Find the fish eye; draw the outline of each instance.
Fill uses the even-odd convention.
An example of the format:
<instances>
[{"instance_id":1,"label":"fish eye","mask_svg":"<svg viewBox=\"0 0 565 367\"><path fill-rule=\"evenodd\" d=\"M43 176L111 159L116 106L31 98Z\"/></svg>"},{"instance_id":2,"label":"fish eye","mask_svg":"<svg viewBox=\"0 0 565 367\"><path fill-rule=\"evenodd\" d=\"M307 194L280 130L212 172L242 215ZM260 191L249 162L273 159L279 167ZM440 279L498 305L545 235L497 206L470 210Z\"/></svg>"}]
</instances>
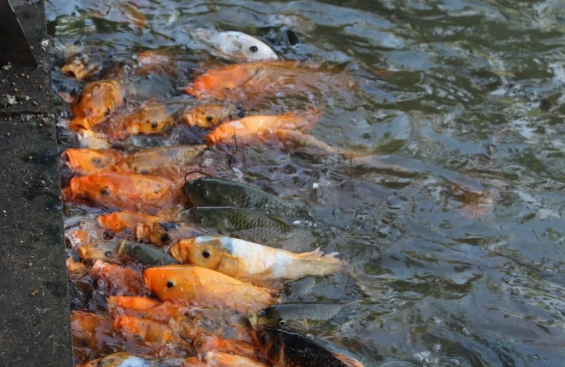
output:
<instances>
[{"instance_id":1,"label":"fish eye","mask_svg":"<svg viewBox=\"0 0 565 367\"><path fill-rule=\"evenodd\" d=\"M200 192L200 196L203 198L208 198L209 194L208 190L205 189L201 189Z\"/></svg>"},{"instance_id":2,"label":"fish eye","mask_svg":"<svg viewBox=\"0 0 565 367\"><path fill-rule=\"evenodd\" d=\"M92 157L92 161L95 165L99 165L101 163L101 159L98 157L94 157L93 159Z\"/></svg>"},{"instance_id":3,"label":"fish eye","mask_svg":"<svg viewBox=\"0 0 565 367\"><path fill-rule=\"evenodd\" d=\"M249 49L252 53L256 53L258 51L258 47L254 45L252 46L250 46Z\"/></svg>"},{"instance_id":4,"label":"fish eye","mask_svg":"<svg viewBox=\"0 0 565 367\"><path fill-rule=\"evenodd\" d=\"M212 122L213 118L213 116L211 115L207 115L206 117L206 121L208 122Z\"/></svg>"},{"instance_id":5,"label":"fish eye","mask_svg":"<svg viewBox=\"0 0 565 367\"><path fill-rule=\"evenodd\" d=\"M171 238L169 234L165 233L161 235L161 241L164 243L166 243L171 240Z\"/></svg>"},{"instance_id":6,"label":"fish eye","mask_svg":"<svg viewBox=\"0 0 565 367\"><path fill-rule=\"evenodd\" d=\"M285 321L284 320L280 320L279 322L279 326L283 327L284 325L285 327Z\"/></svg>"},{"instance_id":7,"label":"fish eye","mask_svg":"<svg viewBox=\"0 0 565 367\"><path fill-rule=\"evenodd\" d=\"M174 287L176 282L172 279L168 280L166 284L167 288L171 288Z\"/></svg>"},{"instance_id":8,"label":"fish eye","mask_svg":"<svg viewBox=\"0 0 565 367\"><path fill-rule=\"evenodd\" d=\"M210 251L206 250L205 249L202 253L202 256L205 258L209 258L211 255Z\"/></svg>"},{"instance_id":9,"label":"fish eye","mask_svg":"<svg viewBox=\"0 0 565 367\"><path fill-rule=\"evenodd\" d=\"M106 188L105 188L101 190L101 194L104 196L109 196L110 194L110 190Z\"/></svg>"},{"instance_id":10,"label":"fish eye","mask_svg":"<svg viewBox=\"0 0 565 367\"><path fill-rule=\"evenodd\" d=\"M104 253L105 257L111 257L112 255L112 251L107 251Z\"/></svg>"},{"instance_id":11,"label":"fish eye","mask_svg":"<svg viewBox=\"0 0 565 367\"><path fill-rule=\"evenodd\" d=\"M158 123L156 122L152 122L151 125L152 128L155 129L158 127Z\"/></svg>"}]
</instances>

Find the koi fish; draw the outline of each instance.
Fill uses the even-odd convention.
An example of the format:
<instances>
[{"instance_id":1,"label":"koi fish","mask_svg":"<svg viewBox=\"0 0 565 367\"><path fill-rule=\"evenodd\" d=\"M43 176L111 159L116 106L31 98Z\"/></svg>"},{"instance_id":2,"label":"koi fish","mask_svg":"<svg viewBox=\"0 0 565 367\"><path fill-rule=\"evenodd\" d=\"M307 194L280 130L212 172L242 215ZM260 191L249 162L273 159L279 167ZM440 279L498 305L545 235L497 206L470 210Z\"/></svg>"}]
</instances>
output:
<instances>
[{"instance_id":1,"label":"koi fish","mask_svg":"<svg viewBox=\"0 0 565 367\"><path fill-rule=\"evenodd\" d=\"M190 36L196 41L207 47L211 54L220 57L234 61L241 62L250 62L268 60L277 60L278 58L274 51L267 45L258 39L244 33L236 31L232 31L218 32L213 30L203 29L194 29L189 31Z\"/></svg>"},{"instance_id":2,"label":"koi fish","mask_svg":"<svg viewBox=\"0 0 565 367\"><path fill-rule=\"evenodd\" d=\"M86 130L82 129L78 131L77 136L81 147L86 147L86 148L102 150L106 150L111 148L111 146L107 139L105 135L91 130Z\"/></svg>"},{"instance_id":3,"label":"koi fish","mask_svg":"<svg viewBox=\"0 0 565 367\"><path fill-rule=\"evenodd\" d=\"M210 233L202 228L193 225L189 225L181 222L161 221L157 222L149 223L141 223L137 225L136 235L137 239L147 241L157 246L162 247L169 245L169 244L182 238L190 238Z\"/></svg>"},{"instance_id":4,"label":"koi fish","mask_svg":"<svg viewBox=\"0 0 565 367\"><path fill-rule=\"evenodd\" d=\"M205 364L206 362L206 367L268 367L268 365L248 357L226 353L210 351L205 354L204 359Z\"/></svg>"},{"instance_id":5,"label":"koi fish","mask_svg":"<svg viewBox=\"0 0 565 367\"><path fill-rule=\"evenodd\" d=\"M187 181L182 188L182 194L192 206L203 207L212 207L216 206L223 207L252 208L261 209L270 213L275 212L278 214L282 212L291 216L297 216L299 210L293 205L284 201L284 200L277 196L266 192L257 187L237 182L215 177L204 177L191 181Z\"/></svg>"},{"instance_id":6,"label":"koi fish","mask_svg":"<svg viewBox=\"0 0 565 367\"><path fill-rule=\"evenodd\" d=\"M339 367L350 367L334 354L307 337L281 329L270 327L261 326L252 331L252 338L254 343L264 358L275 367L297 367L316 366Z\"/></svg>"},{"instance_id":7,"label":"koi fish","mask_svg":"<svg viewBox=\"0 0 565 367\"><path fill-rule=\"evenodd\" d=\"M154 212L159 208L163 206L172 205L179 193L175 183L174 182L162 177L129 173L119 173L107 172L71 178L69 187L63 190L63 195L66 201L88 201L105 207L122 209L127 210L139 210L143 209Z\"/></svg>"},{"instance_id":8,"label":"koi fish","mask_svg":"<svg viewBox=\"0 0 565 367\"><path fill-rule=\"evenodd\" d=\"M101 150L85 148L69 148L62 153L62 157L66 158L67 164L73 171L82 174L92 174L107 171L113 168L123 157L123 153L116 150Z\"/></svg>"},{"instance_id":9,"label":"koi fish","mask_svg":"<svg viewBox=\"0 0 565 367\"><path fill-rule=\"evenodd\" d=\"M356 83L342 68L320 64L291 61L263 61L258 62L230 65L215 68L195 77L191 85L185 88L185 92L199 98L210 98L220 100L253 101L260 97L265 98L273 96L280 97L315 92L322 92L330 88L338 90L346 87L350 89L358 88Z\"/></svg>"},{"instance_id":10,"label":"koi fish","mask_svg":"<svg viewBox=\"0 0 565 367\"><path fill-rule=\"evenodd\" d=\"M76 367L180 367L178 366L187 367L206 367L205 363L200 361L194 357L190 357L186 359L176 358L167 358L167 359L137 354L133 354L126 352L118 352L89 362L85 364Z\"/></svg>"},{"instance_id":11,"label":"koi fish","mask_svg":"<svg viewBox=\"0 0 565 367\"><path fill-rule=\"evenodd\" d=\"M124 254L145 266L155 266L175 264L179 264L180 263L164 250L159 247L149 244L140 243L128 241L122 241L122 242L117 249L117 254Z\"/></svg>"},{"instance_id":12,"label":"koi fish","mask_svg":"<svg viewBox=\"0 0 565 367\"><path fill-rule=\"evenodd\" d=\"M89 130L108 119L115 109L123 105L124 94L124 90L121 84L115 80L100 80L100 81L89 83L76 100L72 110L74 118L69 123L69 129L73 131L78 131L82 129Z\"/></svg>"},{"instance_id":13,"label":"koi fish","mask_svg":"<svg viewBox=\"0 0 565 367\"><path fill-rule=\"evenodd\" d=\"M167 147L161 147L145 149L128 155L123 162L124 166L128 169L138 173L146 174L157 169L169 166L176 166L189 163L191 159L196 157L202 153L207 147L203 144L197 145L183 145Z\"/></svg>"},{"instance_id":14,"label":"koi fish","mask_svg":"<svg viewBox=\"0 0 565 367\"><path fill-rule=\"evenodd\" d=\"M121 121L117 121L116 124L123 124L128 133L132 135L136 135L141 134L146 135L159 133L171 128L175 123L175 114L179 107L170 105L161 104L157 104L144 107L138 112L125 116Z\"/></svg>"},{"instance_id":15,"label":"koi fish","mask_svg":"<svg viewBox=\"0 0 565 367\"><path fill-rule=\"evenodd\" d=\"M153 223L162 220L161 218L151 215L127 211L120 211L98 216L97 219L98 224L103 228L114 232L118 232L127 229L135 232L139 223Z\"/></svg>"},{"instance_id":16,"label":"koi fish","mask_svg":"<svg viewBox=\"0 0 565 367\"><path fill-rule=\"evenodd\" d=\"M196 126L207 129L213 128L221 123L239 118L243 118L245 115L245 111L240 107L216 105L202 105L189 110L182 114L181 118L191 127Z\"/></svg>"},{"instance_id":17,"label":"koi fish","mask_svg":"<svg viewBox=\"0 0 565 367\"><path fill-rule=\"evenodd\" d=\"M111 331L112 319L107 315L102 315L77 310L71 312L70 318L71 320L71 328L73 348L73 353L77 359L83 360L87 360L97 357L107 347L106 342Z\"/></svg>"},{"instance_id":18,"label":"koi fish","mask_svg":"<svg viewBox=\"0 0 565 367\"><path fill-rule=\"evenodd\" d=\"M91 63L87 54L78 52L69 56L65 64L61 68L61 72L66 76L71 79L82 80L91 75L97 71L100 65L98 65Z\"/></svg>"},{"instance_id":19,"label":"koi fish","mask_svg":"<svg viewBox=\"0 0 565 367\"><path fill-rule=\"evenodd\" d=\"M116 263L122 263L123 259L120 258L120 254L118 252L118 243L107 241L97 241L95 242L87 243L77 248L77 251L81 259L85 261L88 260L94 261L97 260L103 260L107 262Z\"/></svg>"},{"instance_id":20,"label":"koi fish","mask_svg":"<svg viewBox=\"0 0 565 367\"><path fill-rule=\"evenodd\" d=\"M200 267L184 265L171 265L159 267L147 268L144 272L145 285L163 301L176 299L188 301L197 304L203 304L213 307L229 307L241 312L253 312L275 303L274 292L270 289L253 286L215 271Z\"/></svg>"},{"instance_id":21,"label":"koi fish","mask_svg":"<svg viewBox=\"0 0 565 367\"><path fill-rule=\"evenodd\" d=\"M147 293L141 274L133 269L105 262L97 259L92 268L91 276L95 279L99 279L111 295L143 295Z\"/></svg>"},{"instance_id":22,"label":"koi fish","mask_svg":"<svg viewBox=\"0 0 565 367\"><path fill-rule=\"evenodd\" d=\"M263 281L296 280L308 276L321 276L335 273L344 267L344 262L334 257L337 253L324 254L320 249L310 252L296 254L282 249L278 249L234 238L221 236L203 236L195 238L180 240L170 248L171 255L180 262L201 266L220 272L242 281L256 284Z\"/></svg>"},{"instance_id":23,"label":"koi fish","mask_svg":"<svg viewBox=\"0 0 565 367\"><path fill-rule=\"evenodd\" d=\"M169 341L173 341L176 339L171 328L166 324L158 321L147 319L141 319L133 316L119 315L114 318L113 328L117 331L121 331L127 335L135 336L148 343L155 343L159 345L166 345Z\"/></svg>"},{"instance_id":24,"label":"koi fish","mask_svg":"<svg viewBox=\"0 0 565 367\"><path fill-rule=\"evenodd\" d=\"M206 142L210 145L215 145L220 142L226 142L233 141L234 137L240 138L244 139L264 132L268 132L279 129L299 130L304 131L311 129L318 121L320 117L319 111L311 110L305 113L300 114L295 111L289 112L281 115L267 116L249 116L241 119L228 122L222 124L206 136Z\"/></svg>"}]
</instances>

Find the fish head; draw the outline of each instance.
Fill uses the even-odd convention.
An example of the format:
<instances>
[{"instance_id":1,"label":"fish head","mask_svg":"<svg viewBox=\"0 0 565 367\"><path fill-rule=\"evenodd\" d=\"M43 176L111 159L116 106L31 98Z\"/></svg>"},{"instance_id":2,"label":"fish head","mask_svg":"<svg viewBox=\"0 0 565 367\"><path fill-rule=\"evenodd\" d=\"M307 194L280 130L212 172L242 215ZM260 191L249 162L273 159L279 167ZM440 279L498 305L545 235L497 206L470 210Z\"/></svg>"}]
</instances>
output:
<instances>
[{"instance_id":1,"label":"fish head","mask_svg":"<svg viewBox=\"0 0 565 367\"><path fill-rule=\"evenodd\" d=\"M182 115L182 119L190 126L197 126L203 128L212 128L225 121L237 118L239 111L225 106L217 105L204 105L192 109Z\"/></svg>"},{"instance_id":2,"label":"fish head","mask_svg":"<svg viewBox=\"0 0 565 367\"><path fill-rule=\"evenodd\" d=\"M70 189L73 196L78 197L88 198L92 200L95 200L99 198L107 198L116 195L117 188L112 180L107 175L99 174L86 175L88 176L72 177L70 184Z\"/></svg>"},{"instance_id":3,"label":"fish head","mask_svg":"<svg viewBox=\"0 0 565 367\"><path fill-rule=\"evenodd\" d=\"M184 185L182 189L183 196L188 199L188 200L192 206L196 206L211 205L211 206L218 205L220 202L221 197L217 191L216 187L210 184L209 179L204 178L200 178L192 181L187 181Z\"/></svg>"},{"instance_id":4,"label":"fish head","mask_svg":"<svg viewBox=\"0 0 565 367\"><path fill-rule=\"evenodd\" d=\"M277 326L284 327L286 323L282 316L275 307L269 307L260 311L255 314L255 320L254 322L256 326L266 325L267 326Z\"/></svg>"},{"instance_id":5,"label":"fish head","mask_svg":"<svg viewBox=\"0 0 565 367\"><path fill-rule=\"evenodd\" d=\"M210 269L217 269L221 262L224 255L223 250L220 245L214 241L202 241L203 237L194 237L196 238L184 239L179 241L170 248L170 255L181 262L204 267Z\"/></svg>"},{"instance_id":6,"label":"fish head","mask_svg":"<svg viewBox=\"0 0 565 367\"><path fill-rule=\"evenodd\" d=\"M173 126L174 122L173 114L164 106L159 105L144 108L140 112L133 115L128 118L125 123L126 128L130 134L143 134L147 135L161 132Z\"/></svg>"},{"instance_id":7,"label":"fish head","mask_svg":"<svg viewBox=\"0 0 565 367\"><path fill-rule=\"evenodd\" d=\"M172 237L170 233L178 224L171 222L156 222L151 224L143 224L142 228L143 232L143 236L137 235L141 238L146 238L152 243L156 245L161 247L169 245L171 243ZM140 233L140 225L138 225L137 233Z\"/></svg>"},{"instance_id":8,"label":"fish head","mask_svg":"<svg viewBox=\"0 0 565 367\"><path fill-rule=\"evenodd\" d=\"M96 173L106 169L113 165L117 162L117 154L109 152L106 152L99 150L84 148L79 148L75 149L67 149L62 155L67 158L67 163L72 170L90 173Z\"/></svg>"},{"instance_id":9,"label":"fish head","mask_svg":"<svg viewBox=\"0 0 565 367\"><path fill-rule=\"evenodd\" d=\"M193 270L192 267L184 265L167 265L169 266L151 267L145 269L143 273L144 281L147 289L154 293L162 300L168 300L177 298L181 298L182 294L190 289L191 281L190 274L193 274L189 270Z\"/></svg>"},{"instance_id":10,"label":"fish head","mask_svg":"<svg viewBox=\"0 0 565 367\"><path fill-rule=\"evenodd\" d=\"M81 80L87 76L89 71L87 68L89 61L87 55L82 53L75 53L69 57L65 65L61 68L61 72L66 76L71 79Z\"/></svg>"},{"instance_id":11,"label":"fish head","mask_svg":"<svg viewBox=\"0 0 565 367\"><path fill-rule=\"evenodd\" d=\"M284 345L282 339L275 328L261 326L254 329L251 334L251 338L253 343L262 355L273 365L284 365Z\"/></svg>"},{"instance_id":12,"label":"fish head","mask_svg":"<svg viewBox=\"0 0 565 367\"><path fill-rule=\"evenodd\" d=\"M241 61L252 62L273 60L277 60L279 58L276 54L268 45L254 37L248 35L240 32L230 32L230 35L233 40L234 44L237 48L236 57L241 59Z\"/></svg>"}]
</instances>

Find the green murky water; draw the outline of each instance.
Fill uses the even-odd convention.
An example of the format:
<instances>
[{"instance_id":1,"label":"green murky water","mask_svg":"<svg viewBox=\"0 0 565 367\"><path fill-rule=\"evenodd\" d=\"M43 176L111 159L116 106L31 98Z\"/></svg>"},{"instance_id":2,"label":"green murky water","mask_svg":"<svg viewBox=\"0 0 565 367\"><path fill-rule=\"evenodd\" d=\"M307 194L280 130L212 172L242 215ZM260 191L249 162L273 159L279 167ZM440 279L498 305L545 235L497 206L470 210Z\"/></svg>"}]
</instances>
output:
<instances>
[{"instance_id":1,"label":"green murky water","mask_svg":"<svg viewBox=\"0 0 565 367\"><path fill-rule=\"evenodd\" d=\"M240 30L268 42L282 59L309 60L344 65L359 82L362 92L332 91L319 95L271 100L271 109L288 109L313 103L324 108L324 116L310 134L335 147L367 153L353 162L317 155L303 149L246 147L244 164L238 166L245 180L307 205L329 226L323 250L338 251L359 270L374 277L371 288L379 297L353 306L326 323L310 330L313 337L352 349L378 366L565 366L565 275L564 264L565 167L564 102L565 64L565 3L558 0L536 1L310 1L206 1L130 0L146 16L147 24L141 28L132 23L132 13L114 1L49 1L45 3L54 53L72 45L84 47L87 53L129 61L135 51L166 50L178 56L181 78L152 75L137 78L135 99L192 100L180 90L211 55L192 47L186 29L199 27L221 30ZM347 300L355 296L339 277L324 279L307 279L289 287L288 300ZM52 70L54 90L81 90L81 84L68 81L59 71L61 58ZM286 29L294 31L301 42L293 47L283 41ZM191 140L178 131L167 138L182 143ZM156 138L132 143L159 145L164 142ZM61 101L62 111L70 109Z\"/></svg>"}]
</instances>

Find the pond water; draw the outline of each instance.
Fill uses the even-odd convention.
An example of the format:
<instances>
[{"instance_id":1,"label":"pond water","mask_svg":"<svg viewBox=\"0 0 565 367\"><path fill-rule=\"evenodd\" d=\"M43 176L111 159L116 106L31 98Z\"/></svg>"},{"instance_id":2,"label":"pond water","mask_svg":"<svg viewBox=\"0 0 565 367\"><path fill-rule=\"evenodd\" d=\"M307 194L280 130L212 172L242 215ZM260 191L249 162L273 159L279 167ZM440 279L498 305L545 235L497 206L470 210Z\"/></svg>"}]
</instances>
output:
<instances>
[{"instance_id":1,"label":"pond water","mask_svg":"<svg viewBox=\"0 0 565 367\"><path fill-rule=\"evenodd\" d=\"M325 252L337 251L364 276L370 296L308 332L313 338L347 348L371 366L565 366L565 225L565 162L564 94L565 72L565 3L557 0L537 1L446 0L360 1L190 1L156 0L111 1L47 0L46 7L53 58L52 80L55 92L81 90L84 83L70 81L60 71L61 53L78 48L91 56L131 62L138 51L153 50L175 54L177 77L151 73L131 79L133 104L149 100L191 103L195 100L181 90L210 62L222 63L190 39L189 29L241 30L268 43L281 59L321 62L347 69L359 85L358 91L345 84L291 97L274 97L259 108L279 112L312 105L324 111L321 120L309 133L334 148L360 153L354 160L320 153L310 147L252 146L215 155L222 177L250 183L308 207L327 228L322 242L296 246L304 251L320 246ZM298 281L287 288L288 301L344 301L359 298L357 290L338 276ZM150 146L201 142L202 136L179 130L165 136L131 139L131 146ZM62 149L77 143L63 131L59 138ZM58 99L61 120L69 117L70 107ZM238 167L231 170L225 162L233 155L240 157ZM67 215L77 214L67 207Z\"/></svg>"}]
</instances>

